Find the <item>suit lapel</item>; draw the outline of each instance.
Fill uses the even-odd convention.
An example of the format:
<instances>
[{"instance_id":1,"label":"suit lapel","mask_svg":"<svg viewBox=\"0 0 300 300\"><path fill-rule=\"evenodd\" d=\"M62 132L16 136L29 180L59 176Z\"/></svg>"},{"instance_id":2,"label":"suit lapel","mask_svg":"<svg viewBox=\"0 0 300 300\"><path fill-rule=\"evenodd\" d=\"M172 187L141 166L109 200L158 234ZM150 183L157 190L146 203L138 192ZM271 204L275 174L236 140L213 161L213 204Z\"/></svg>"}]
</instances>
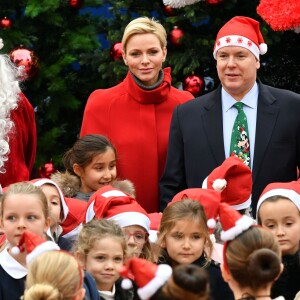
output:
<instances>
[{"instance_id":1,"label":"suit lapel","mask_svg":"<svg viewBox=\"0 0 300 300\"><path fill-rule=\"evenodd\" d=\"M279 108L276 104L276 100L272 94L269 91L265 85L259 83L259 93L257 113L256 132L255 142L254 157L252 175L253 179L253 183L255 182L260 166L264 158L266 150L270 142L271 137L274 129L278 114Z\"/></svg>"},{"instance_id":2,"label":"suit lapel","mask_svg":"<svg viewBox=\"0 0 300 300\"><path fill-rule=\"evenodd\" d=\"M204 112L202 118L203 126L207 141L210 148L213 156L216 162L216 166L219 166L225 159L224 145L223 134L222 109L221 102L221 89L220 87L213 92L204 105Z\"/></svg>"}]
</instances>

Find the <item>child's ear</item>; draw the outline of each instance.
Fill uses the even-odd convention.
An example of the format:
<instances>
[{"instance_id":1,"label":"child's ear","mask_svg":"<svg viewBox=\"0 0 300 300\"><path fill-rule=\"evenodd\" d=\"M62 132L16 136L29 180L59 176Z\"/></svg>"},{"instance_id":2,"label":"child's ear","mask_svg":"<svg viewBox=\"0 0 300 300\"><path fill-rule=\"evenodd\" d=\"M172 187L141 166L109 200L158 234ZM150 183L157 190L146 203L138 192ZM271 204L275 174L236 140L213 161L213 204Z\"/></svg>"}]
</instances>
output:
<instances>
[{"instance_id":1,"label":"child's ear","mask_svg":"<svg viewBox=\"0 0 300 300\"><path fill-rule=\"evenodd\" d=\"M45 226L45 230L43 231L47 232L47 231L50 227L51 222L51 218L49 217L46 218Z\"/></svg>"},{"instance_id":2,"label":"child's ear","mask_svg":"<svg viewBox=\"0 0 300 300\"><path fill-rule=\"evenodd\" d=\"M281 262L280 267L280 271L276 278L275 277L275 281L277 281L284 269L284 266Z\"/></svg>"},{"instance_id":3,"label":"child's ear","mask_svg":"<svg viewBox=\"0 0 300 300\"><path fill-rule=\"evenodd\" d=\"M224 281L228 283L231 279L231 275L228 270L225 269L224 264L221 264L221 270L222 276L224 280Z\"/></svg>"},{"instance_id":4,"label":"child's ear","mask_svg":"<svg viewBox=\"0 0 300 300\"><path fill-rule=\"evenodd\" d=\"M81 177L82 168L76 163L74 163L73 166L73 170L76 175L80 177Z\"/></svg>"},{"instance_id":5,"label":"child's ear","mask_svg":"<svg viewBox=\"0 0 300 300\"><path fill-rule=\"evenodd\" d=\"M74 254L75 257L79 263L82 268L85 269L86 261L86 257L77 250Z\"/></svg>"},{"instance_id":6,"label":"child's ear","mask_svg":"<svg viewBox=\"0 0 300 300\"><path fill-rule=\"evenodd\" d=\"M84 299L84 298L86 291L84 288L82 288L79 290L78 291L75 296L74 300L80 300Z\"/></svg>"}]
</instances>

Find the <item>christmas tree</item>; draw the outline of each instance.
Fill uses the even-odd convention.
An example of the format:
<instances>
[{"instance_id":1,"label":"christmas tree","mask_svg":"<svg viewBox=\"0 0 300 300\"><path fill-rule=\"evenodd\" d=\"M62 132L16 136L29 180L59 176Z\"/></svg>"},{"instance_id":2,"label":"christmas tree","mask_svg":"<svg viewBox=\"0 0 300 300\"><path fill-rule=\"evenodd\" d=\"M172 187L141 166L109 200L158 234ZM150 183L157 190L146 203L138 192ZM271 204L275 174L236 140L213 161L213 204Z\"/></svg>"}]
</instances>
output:
<instances>
[{"instance_id":1,"label":"christmas tree","mask_svg":"<svg viewBox=\"0 0 300 300\"><path fill-rule=\"evenodd\" d=\"M172 68L173 85L182 88L182 84L189 75L194 75L205 80L205 93L216 87L218 82L212 51L216 35L220 27L233 16L240 15L249 16L261 21L261 29L269 48L268 53L262 58L259 78L267 84L300 92L299 58L299 35L293 31L280 32L274 31L260 17L255 10L260 1L224 0L205 0L179 8L174 8L164 5L163 0L128 0L124 1L86 0L1 0L1 32L0 36L4 41L5 47L1 52L10 53L15 49L22 47L31 51L38 60L38 72L30 77L22 83L24 93L35 108L38 132L37 167L52 159L57 167L61 168L61 156L74 142L79 134L84 107L89 94L95 89L113 86L122 80L125 76L127 69L119 55L120 51L118 47L125 27L131 19L141 16L153 17L162 23L169 35L167 60L164 65Z\"/></svg>"}]
</instances>

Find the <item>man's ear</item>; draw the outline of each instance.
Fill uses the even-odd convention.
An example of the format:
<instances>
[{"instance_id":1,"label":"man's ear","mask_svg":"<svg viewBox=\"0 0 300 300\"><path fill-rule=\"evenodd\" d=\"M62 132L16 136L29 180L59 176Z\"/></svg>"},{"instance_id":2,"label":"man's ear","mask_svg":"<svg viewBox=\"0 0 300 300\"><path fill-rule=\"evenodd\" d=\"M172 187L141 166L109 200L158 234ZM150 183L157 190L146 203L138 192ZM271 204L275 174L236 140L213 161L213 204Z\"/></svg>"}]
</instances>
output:
<instances>
[{"instance_id":1,"label":"man's ear","mask_svg":"<svg viewBox=\"0 0 300 300\"><path fill-rule=\"evenodd\" d=\"M224 281L228 283L231 279L231 275L227 269L226 271L226 267L225 269L224 264L221 264L221 270L222 276L224 280Z\"/></svg>"}]
</instances>

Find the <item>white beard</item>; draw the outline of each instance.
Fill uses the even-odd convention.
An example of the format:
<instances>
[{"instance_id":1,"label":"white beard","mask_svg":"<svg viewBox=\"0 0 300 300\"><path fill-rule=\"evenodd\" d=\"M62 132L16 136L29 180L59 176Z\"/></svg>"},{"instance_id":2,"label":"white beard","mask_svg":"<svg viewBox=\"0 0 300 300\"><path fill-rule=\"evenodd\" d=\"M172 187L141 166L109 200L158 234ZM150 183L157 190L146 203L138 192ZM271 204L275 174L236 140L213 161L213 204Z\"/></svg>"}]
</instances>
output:
<instances>
[{"instance_id":1,"label":"white beard","mask_svg":"<svg viewBox=\"0 0 300 300\"><path fill-rule=\"evenodd\" d=\"M17 103L19 99L19 95L21 91L19 86L18 77L20 74L21 70L16 67L10 60L9 56L4 54L0 54L0 173L5 173L6 171L4 165L8 159L8 155L10 151L9 146L9 139L8 135L14 124L10 117L11 111L17 108Z\"/></svg>"}]
</instances>

